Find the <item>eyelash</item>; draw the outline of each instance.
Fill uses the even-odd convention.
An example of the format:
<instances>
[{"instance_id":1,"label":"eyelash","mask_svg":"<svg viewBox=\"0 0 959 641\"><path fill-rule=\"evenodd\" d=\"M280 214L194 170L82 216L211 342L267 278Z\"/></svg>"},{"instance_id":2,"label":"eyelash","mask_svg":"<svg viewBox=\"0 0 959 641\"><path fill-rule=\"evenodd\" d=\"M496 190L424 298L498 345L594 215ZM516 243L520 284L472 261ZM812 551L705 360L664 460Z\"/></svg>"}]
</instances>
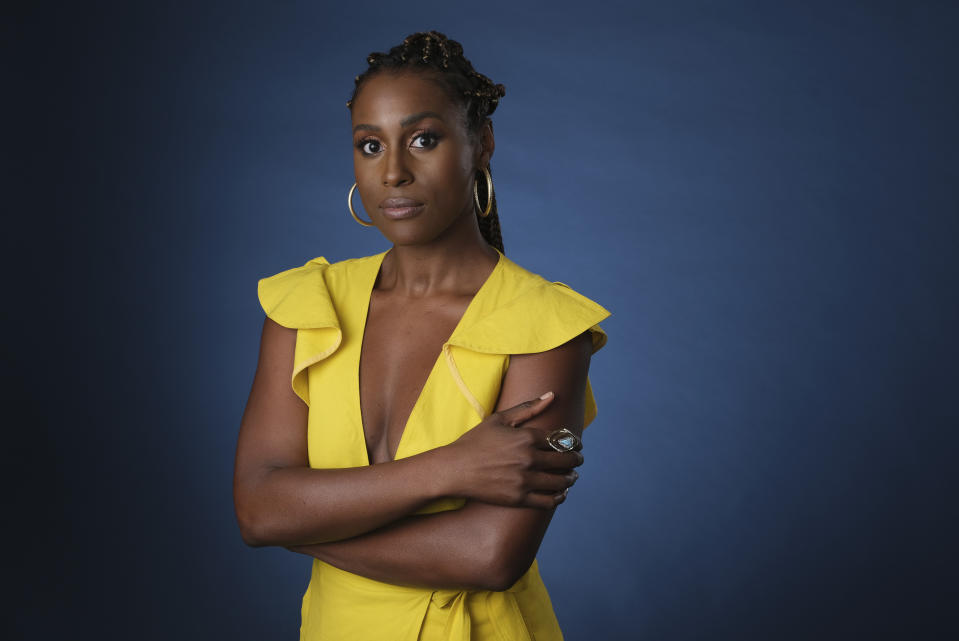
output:
<instances>
[{"instance_id":1,"label":"eyelash","mask_svg":"<svg viewBox=\"0 0 959 641\"><path fill-rule=\"evenodd\" d=\"M441 138L440 134L431 130L425 130L420 132L419 132L412 137L412 140L416 140L422 137L432 139L432 144L428 144L421 147L415 147L419 149L430 149L434 148ZM357 142L356 147L363 155L368 156L373 155L378 152L365 152L364 147L371 142L380 143L375 137L366 137Z\"/></svg>"}]
</instances>

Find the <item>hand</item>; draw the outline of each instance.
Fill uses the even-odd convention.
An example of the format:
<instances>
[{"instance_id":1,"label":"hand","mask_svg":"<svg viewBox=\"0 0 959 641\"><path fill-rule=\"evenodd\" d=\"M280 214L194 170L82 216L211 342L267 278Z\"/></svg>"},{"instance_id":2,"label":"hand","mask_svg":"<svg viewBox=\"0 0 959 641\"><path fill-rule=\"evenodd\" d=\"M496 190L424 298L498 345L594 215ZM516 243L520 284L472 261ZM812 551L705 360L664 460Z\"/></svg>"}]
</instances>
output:
<instances>
[{"instance_id":1,"label":"hand","mask_svg":"<svg viewBox=\"0 0 959 641\"><path fill-rule=\"evenodd\" d=\"M553 397L551 392L540 397L492 414L445 448L447 455L451 457L449 469L455 477L452 481L454 495L505 506L523 506L550 509L563 502L566 490L574 484L579 475L572 469L584 463L580 451L555 452L546 441L546 432L537 428L521 428L522 424L540 413L549 405Z\"/></svg>"}]
</instances>

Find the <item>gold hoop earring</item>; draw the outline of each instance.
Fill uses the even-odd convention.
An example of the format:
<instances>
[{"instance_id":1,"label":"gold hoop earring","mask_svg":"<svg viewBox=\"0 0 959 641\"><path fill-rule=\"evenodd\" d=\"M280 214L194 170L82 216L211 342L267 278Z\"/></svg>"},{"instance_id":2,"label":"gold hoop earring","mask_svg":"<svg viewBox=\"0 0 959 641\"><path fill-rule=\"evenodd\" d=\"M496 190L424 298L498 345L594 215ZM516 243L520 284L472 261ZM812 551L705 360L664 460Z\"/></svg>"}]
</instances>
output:
<instances>
[{"instance_id":1,"label":"gold hoop earring","mask_svg":"<svg viewBox=\"0 0 959 641\"><path fill-rule=\"evenodd\" d=\"M365 221L360 218L353 209L352 200L353 195L357 187L357 183L354 183L349 192L348 197L348 204L349 210L352 216L357 222L365 227L374 226L374 223Z\"/></svg>"},{"instance_id":2,"label":"gold hoop earring","mask_svg":"<svg viewBox=\"0 0 959 641\"><path fill-rule=\"evenodd\" d=\"M481 167L481 170L485 175L487 186L488 201L485 209L480 205L478 191L478 184L476 180L474 180L474 203L480 216L484 218L488 216L490 213L493 201L493 185L491 175L489 171L486 167Z\"/></svg>"}]
</instances>

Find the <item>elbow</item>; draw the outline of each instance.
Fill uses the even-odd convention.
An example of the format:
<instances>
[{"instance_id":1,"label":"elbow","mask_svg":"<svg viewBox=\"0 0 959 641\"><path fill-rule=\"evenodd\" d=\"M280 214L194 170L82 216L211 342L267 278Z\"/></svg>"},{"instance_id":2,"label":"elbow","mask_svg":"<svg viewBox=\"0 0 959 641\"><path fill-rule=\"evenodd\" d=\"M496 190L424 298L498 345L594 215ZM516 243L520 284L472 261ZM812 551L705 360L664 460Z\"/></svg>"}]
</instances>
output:
<instances>
[{"instance_id":1,"label":"elbow","mask_svg":"<svg viewBox=\"0 0 959 641\"><path fill-rule=\"evenodd\" d=\"M241 537L244 543L248 546L256 548L268 545L268 536L263 525L262 520L249 510L240 508L242 506L236 505L236 515Z\"/></svg>"},{"instance_id":2,"label":"elbow","mask_svg":"<svg viewBox=\"0 0 959 641\"><path fill-rule=\"evenodd\" d=\"M492 565L491 570L483 588L490 591L502 592L507 590L517 583L526 573L530 567L533 561L517 560L519 561L509 562L501 561Z\"/></svg>"},{"instance_id":3,"label":"elbow","mask_svg":"<svg viewBox=\"0 0 959 641\"><path fill-rule=\"evenodd\" d=\"M249 526L240 525L240 530L241 538L246 545L253 548L264 547L270 545L265 538L256 530Z\"/></svg>"},{"instance_id":4,"label":"elbow","mask_svg":"<svg viewBox=\"0 0 959 641\"><path fill-rule=\"evenodd\" d=\"M249 505L241 501L237 501L235 507L236 516L242 541L248 546L255 548L271 546L287 546L324 542L321 538L305 541L295 535L290 529L290 524L288 520L283 519L281 514L275 510L271 510L261 505Z\"/></svg>"},{"instance_id":5,"label":"elbow","mask_svg":"<svg viewBox=\"0 0 959 641\"><path fill-rule=\"evenodd\" d=\"M289 543L284 536L286 533L280 512L276 509L276 503L261 482L240 482L235 479L233 496L235 513L242 541L248 546L255 548L268 546L285 545Z\"/></svg>"},{"instance_id":6,"label":"elbow","mask_svg":"<svg viewBox=\"0 0 959 641\"><path fill-rule=\"evenodd\" d=\"M494 545L490 546L487 559L485 559L483 577L481 589L500 592L508 590L525 575L531 566L535 557L535 550L532 555L522 546L507 537L497 537L498 539Z\"/></svg>"},{"instance_id":7,"label":"elbow","mask_svg":"<svg viewBox=\"0 0 959 641\"><path fill-rule=\"evenodd\" d=\"M262 505L247 493L234 493L234 507L241 538L246 545L255 548L283 544L277 540L276 531L269 511L264 509Z\"/></svg>"}]
</instances>

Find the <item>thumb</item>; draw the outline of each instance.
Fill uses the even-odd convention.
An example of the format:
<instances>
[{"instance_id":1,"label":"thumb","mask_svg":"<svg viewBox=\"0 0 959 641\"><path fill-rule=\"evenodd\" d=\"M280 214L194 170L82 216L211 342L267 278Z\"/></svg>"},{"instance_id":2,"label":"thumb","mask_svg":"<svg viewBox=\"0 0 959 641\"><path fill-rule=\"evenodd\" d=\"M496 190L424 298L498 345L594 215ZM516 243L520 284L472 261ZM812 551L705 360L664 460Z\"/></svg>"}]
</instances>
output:
<instances>
[{"instance_id":1,"label":"thumb","mask_svg":"<svg viewBox=\"0 0 959 641\"><path fill-rule=\"evenodd\" d=\"M554 393L550 391L537 398L529 400L507 409L499 411L499 414L504 423L510 426L515 427L528 420L540 413L550 404L554 397Z\"/></svg>"}]
</instances>

